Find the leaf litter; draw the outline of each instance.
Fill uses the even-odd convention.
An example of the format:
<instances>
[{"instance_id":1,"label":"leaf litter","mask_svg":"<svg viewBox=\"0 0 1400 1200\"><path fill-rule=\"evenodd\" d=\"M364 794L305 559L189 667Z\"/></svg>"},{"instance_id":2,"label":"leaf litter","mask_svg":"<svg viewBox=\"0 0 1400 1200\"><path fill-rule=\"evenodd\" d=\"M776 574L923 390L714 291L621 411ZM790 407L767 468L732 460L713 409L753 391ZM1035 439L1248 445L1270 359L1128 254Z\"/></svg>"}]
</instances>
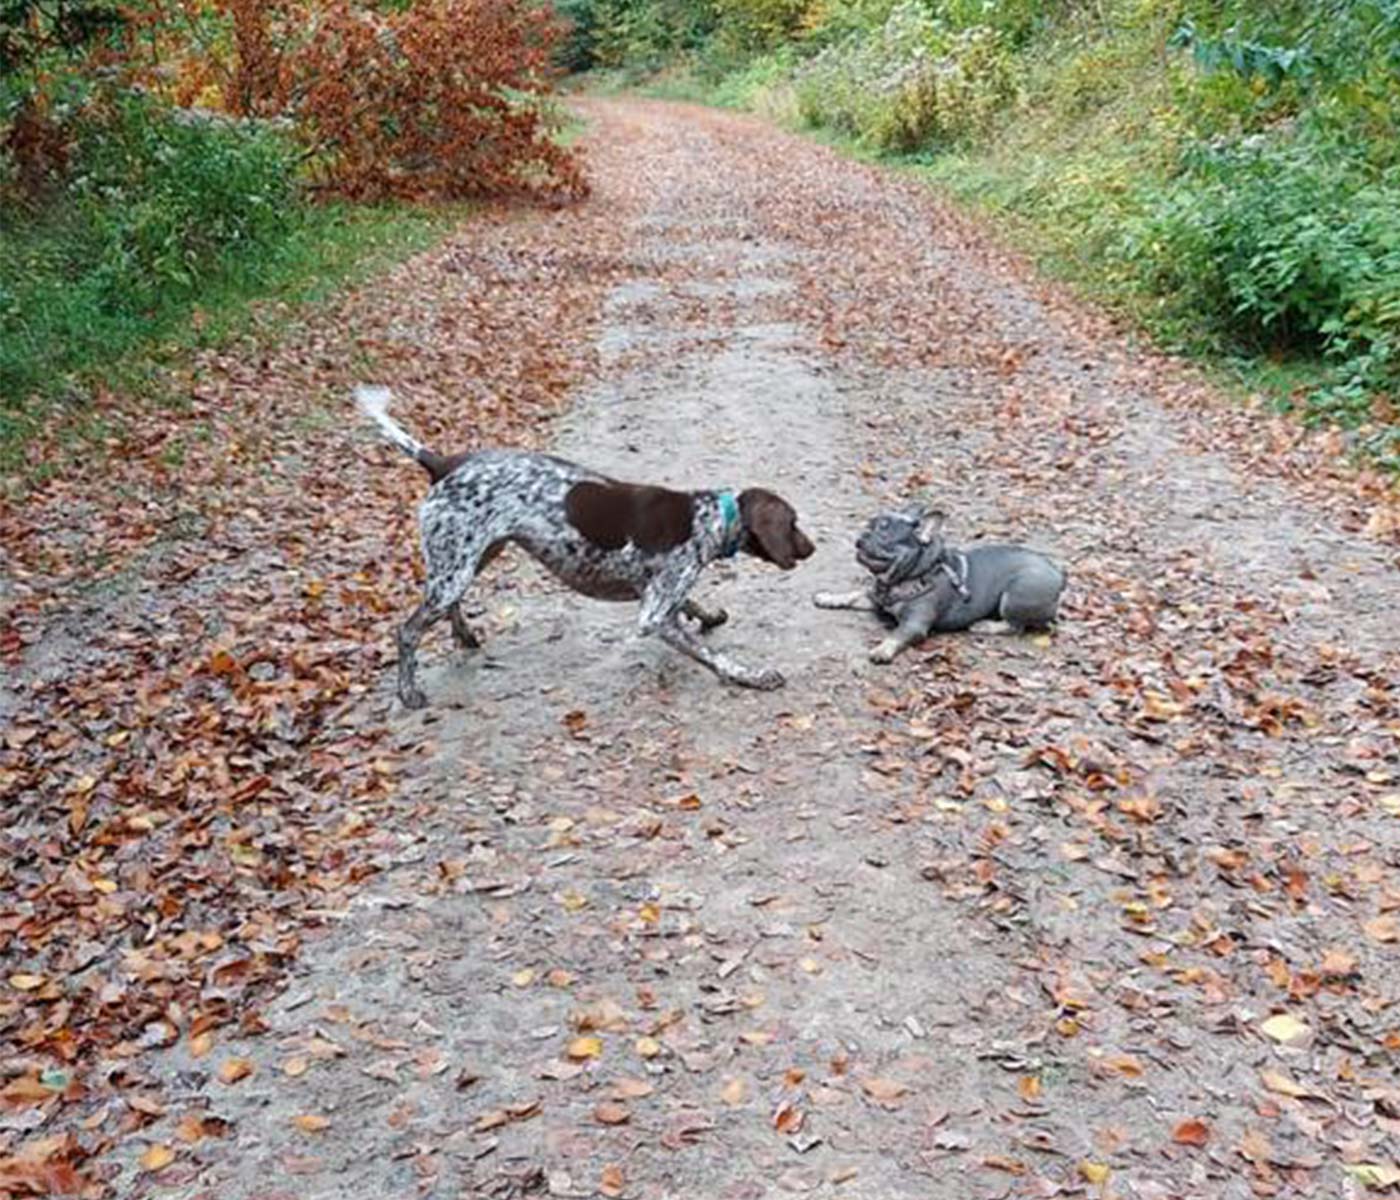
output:
<instances>
[{"instance_id":1,"label":"leaf litter","mask_svg":"<svg viewBox=\"0 0 1400 1200\"><path fill-rule=\"evenodd\" d=\"M1383 594L1396 566L1384 482L1334 466L1323 440L1217 400L1180 365L1135 349L923 191L739 117L627 101L587 102L595 199L563 213L486 211L444 245L288 332L279 347L206 357L178 381L188 405L118 412L103 478L60 473L5 511L4 878L15 912L0 915L7 1059L0 1183L18 1194L110 1194L140 1171L228 1194L334 1175L396 1195L455 1183L481 1194L649 1195L666 1178L693 1194L803 1192L852 1181L878 1195L1045 1195L1106 1186L1142 1195L1217 1194L1233 1179L1272 1197L1391 1187L1400 1100L1383 1066L1400 1046L1393 963L1393 793L1400 766L1396 644ZM831 633L786 693L750 704L676 668L602 679L611 695L542 687L547 723L521 718L528 696L470 700L466 738L449 717L404 724L386 705L391 631L412 602L414 473L344 421L349 384L375 374L400 387L405 421L435 445L542 442L567 393L592 375L651 378L650 401L665 401L678 363L787 323L847 409L820 532L840 544L872 507L922 490L948 501L957 535L1028 538L1067 557L1074 581L1062 627L1046 640L940 638L878 672L860 660L870 628L792 608L782 620ZM489 618L505 631L540 585L508 568ZM644 331L598 360L607 294L632 297L621 326ZM847 545L834 544L829 568L856 583ZM661 418L634 413L616 448ZM685 721L655 702L683 693Z\"/></svg>"}]
</instances>

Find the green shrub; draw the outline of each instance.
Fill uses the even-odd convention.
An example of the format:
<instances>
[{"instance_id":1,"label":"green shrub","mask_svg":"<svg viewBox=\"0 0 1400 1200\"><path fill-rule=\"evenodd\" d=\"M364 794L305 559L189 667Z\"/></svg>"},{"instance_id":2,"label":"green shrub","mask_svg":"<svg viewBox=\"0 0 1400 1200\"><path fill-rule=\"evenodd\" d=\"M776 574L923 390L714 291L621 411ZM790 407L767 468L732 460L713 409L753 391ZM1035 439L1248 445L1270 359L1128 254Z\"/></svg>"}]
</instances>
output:
<instances>
[{"instance_id":1,"label":"green shrub","mask_svg":"<svg viewBox=\"0 0 1400 1200\"><path fill-rule=\"evenodd\" d=\"M1312 407L1321 415L1351 421L1364 419L1369 409L1366 393L1393 385L1400 342L1400 188L1366 178L1305 137L1280 142L1258 137L1237 144L1194 148L1177 178L1145 195L1146 215L1127 227L1123 250L1156 292L1170 298L1172 306L1246 349L1322 353L1343 364L1344 384L1317 394Z\"/></svg>"},{"instance_id":2,"label":"green shrub","mask_svg":"<svg viewBox=\"0 0 1400 1200\"><path fill-rule=\"evenodd\" d=\"M213 279L235 273L254 277L274 267L277 249L300 219L295 201L295 151L280 135L263 127L199 120L181 121L141 98L125 97L77 122L66 188L37 213L11 200L0 216L0 395L11 405L52 382L55 376L130 347L186 307L198 290Z\"/></svg>"},{"instance_id":3,"label":"green shrub","mask_svg":"<svg viewBox=\"0 0 1400 1200\"><path fill-rule=\"evenodd\" d=\"M981 25L952 32L916 0L905 0L893 8L878 33L868 37L854 36L828 47L797 72L795 83L799 112L809 124L834 128L882 151L907 152L938 144L956 144L988 129L995 115L1014 99L1015 87L1008 50L996 30Z\"/></svg>"}]
</instances>

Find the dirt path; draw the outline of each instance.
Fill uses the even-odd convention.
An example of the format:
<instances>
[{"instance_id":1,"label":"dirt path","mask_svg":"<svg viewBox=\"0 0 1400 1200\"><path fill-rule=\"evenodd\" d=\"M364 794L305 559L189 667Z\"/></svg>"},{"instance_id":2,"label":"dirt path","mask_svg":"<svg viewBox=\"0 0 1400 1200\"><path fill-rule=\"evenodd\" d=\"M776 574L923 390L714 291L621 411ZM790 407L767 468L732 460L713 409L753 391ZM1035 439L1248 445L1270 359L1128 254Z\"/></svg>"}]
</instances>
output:
<instances>
[{"instance_id":1,"label":"dirt path","mask_svg":"<svg viewBox=\"0 0 1400 1200\"><path fill-rule=\"evenodd\" d=\"M1400 1041L1400 702L1391 511L1261 418L1229 411L1171 364L1137 352L1023 274L919 190L738 117L630 101L587 102L597 195L588 212L481 229L471 251L497 271L572 252L583 227L617 249L600 276L588 377L542 436L560 452L625 477L697 486L769 484L796 502L819 553L792 575L744 562L713 569L702 591L733 618L712 636L746 660L782 666L789 686L774 695L731 691L663 647L632 636L633 612L568 596L524 559L502 564L479 589L488 649L463 662L440 637L424 653L425 714L391 708L389 671L376 661L372 694L338 717L348 730L388 729L378 751L403 781L372 807L375 878L295 917L305 941L257 1017L201 1046L176 1011L177 1045L138 1060L143 1094L160 1100L123 1118L140 1134L116 1147L118 1194L243 1199L553 1195L732 1200L794 1194L885 1200L896 1197L1361 1195L1365 1173L1395 1169L1400 1104L1393 1068ZM809 594L858 582L850 538L873 507L916 491L941 500L959 537L1014 535L1065 557L1073 578L1064 624L1051 642L975 635L935 641L885 669L864 660L878 631L858 615L815 611ZM369 515L403 537L409 479L368 499ZM414 474L401 460L354 434L369 480ZM406 388L408 424L453 427L380 357L381 370ZM411 344L443 314L424 304L393 326ZM179 1158L162 1172L140 1171L142 1149L170 1144ZM405 543L384 539L385 572L409 569ZM521 239L528 256L502 260L496 237Z\"/></svg>"}]
</instances>

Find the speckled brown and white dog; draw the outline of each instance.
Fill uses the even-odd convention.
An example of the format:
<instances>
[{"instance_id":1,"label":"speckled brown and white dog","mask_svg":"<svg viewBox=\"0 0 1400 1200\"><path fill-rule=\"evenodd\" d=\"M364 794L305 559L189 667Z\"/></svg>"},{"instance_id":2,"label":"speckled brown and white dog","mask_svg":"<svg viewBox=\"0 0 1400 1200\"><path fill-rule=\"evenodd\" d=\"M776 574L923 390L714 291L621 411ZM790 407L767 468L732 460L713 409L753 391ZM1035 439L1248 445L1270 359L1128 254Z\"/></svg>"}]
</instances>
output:
<instances>
[{"instance_id":1,"label":"speckled brown and white dog","mask_svg":"<svg viewBox=\"0 0 1400 1200\"><path fill-rule=\"evenodd\" d=\"M456 642L465 649L480 645L459 608L461 599L477 573L508 543L520 545L574 591L602 600L640 600L639 634L654 634L733 684L767 690L783 686L783 676L775 669L753 670L707 647L679 621L682 614L696 620L703 632L726 621L726 612L708 612L687 597L705 565L742 551L788 570L812 554L814 546L798 527L795 511L784 499L767 490L679 492L660 487L621 483L555 456L515 450L483 450L450 457L426 449L387 414L391 393L384 387L359 387L355 393L360 408L392 442L426 469L433 483L420 508L420 527L427 572L424 601L398 632L398 694L406 707L419 708L427 702L416 684L416 649L426 630L448 615Z\"/></svg>"}]
</instances>

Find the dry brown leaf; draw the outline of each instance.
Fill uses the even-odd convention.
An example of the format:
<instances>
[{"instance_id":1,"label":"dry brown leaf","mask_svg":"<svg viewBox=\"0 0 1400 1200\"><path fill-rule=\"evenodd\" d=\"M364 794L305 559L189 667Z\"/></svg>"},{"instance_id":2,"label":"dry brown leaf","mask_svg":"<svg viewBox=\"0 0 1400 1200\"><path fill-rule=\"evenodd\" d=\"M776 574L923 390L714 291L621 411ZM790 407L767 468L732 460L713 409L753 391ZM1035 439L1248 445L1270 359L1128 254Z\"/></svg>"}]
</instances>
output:
<instances>
[{"instance_id":1,"label":"dry brown leaf","mask_svg":"<svg viewBox=\"0 0 1400 1200\"><path fill-rule=\"evenodd\" d=\"M899 1101L909 1090L906 1085L897 1081L878 1077L866 1077L860 1081L861 1086L867 1095L881 1104L893 1104Z\"/></svg>"},{"instance_id":2,"label":"dry brown leaf","mask_svg":"<svg viewBox=\"0 0 1400 1200\"><path fill-rule=\"evenodd\" d=\"M1393 913L1387 913L1376 917L1364 923L1363 927L1368 937L1378 942L1385 943L1392 943L1400 940L1400 918Z\"/></svg>"},{"instance_id":3,"label":"dry brown leaf","mask_svg":"<svg viewBox=\"0 0 1400 1200\"><path fill-rule=\"evenodd\" d=\"M747 1085L744 1077L733 1077L727 1081L721 1092L721 1098L724 1103L732 1107L742 1105L747 1097Z\"/></svg>"},{"instance_id":4,"label":"dry brown leaf","mask_svg":"<svg viewBox=\"0 0 1400 1200\"><path fill-rule=\"evenodd\" d=\"M773 1115L772 1120L773 1127L779 1132L788 1135L796 1133L802 1128L805 1120L805 1114L791 1101L784 1101L778 1105Z\"/></svg>"},{"instance_id":5,"label":"dry brown leaf","mask_svg":"<svg viewBox=\"0 0 1400 1200\"><path fill-rule=\"evenodd\" d=\"M1198 1118L1190 1118L1179 1123L1173 1130L1172 1139L1175 1143L1200 1147L1205 1145L1209 1140L1211 1133L1209 1125L1204 1121Z\"/></svg>"},{"instance_id":6,"label":"dry brown leaf","mask_svg":"<svg viewBox=\"0 0 1400 1200\"><path fill-rule=\"evenodd\" d=\"M140 1156L139 1163L142 1170L148 1172L158 1172L171 1163L175 1158L175 1151L170 1147L163 1144L151 1144Z\"/></svg>"},{"instance_id":7,"label":"dry brown leaf","mask_svg":"<svg viewBox=\"0 0 1400 1200\"><path fill-rule=\"evenodd\" d=\"M594 1117L597 1122L607 1125L617 1125L625 1123L630 1119L630 1112L624 1105L613 1102L602 1102L594 1108Z\"/></svg>"},{"instance_id":8,"label":"dry brown leaf","mask_svg":"<svg viewBox=\"0 0 1400 1200\"><path fill-rule=\"evenodd\" d=\"M218 1077L225 1085L232 1085L252 1075L255 1070L254 1064L246 1058L231 1058L224 1061L218 1069Z\"/></svg>"},{"instance_id":9,"label":"dry brown leaf","mask_svg":"<svg viewBox=\"0 0 1400 1200\"><path fill-rule=\"evenodd\" d=\"M618 1164L608 1164L603 1169L600 1176L598 1190L604 1197L615 1198L623 1196L625 1185L623 1169Z\"/></svg>"},{"instance_id":10,"label":"dry brown leaf","mask_svg":"<svg viewBox=\"0 0 1400 1200\"><path fill-rule=\"evenodd\" d=\"M314 1133L321 1133L330 1127L331 1123L330 1119L324 1116L315 1114L301 1114L293 1117L292 1122L301 1132Z\"/></svg>"},{"instance_id":11,"label":"dry brown leaf","mask_svg":"<svg viewBox=\"0 0 1400 1200\"><path fill-rule=\"evenodd\" d=\"M1274 1093L1296 1098L1306 1097L1311 1094L1308 1089L1298 1084L1282 1073L1270 1070L1260 1070L1260 1078L1266 1089Z\"/></svg>"},{"instance_id":12,"label":"dry brown leaf","mask_svg":"<svg viewBox=\"0 0 1400 1200\"><path fill-rule=\"evenodd\" d=\"M1260 1129L1248 1128L1242 1136L1238 1151L1246 1160L1258 1165L1266 1164L1271 1161L1274 1153L1270 1139Z\"/></svg>"}]
</instances>

